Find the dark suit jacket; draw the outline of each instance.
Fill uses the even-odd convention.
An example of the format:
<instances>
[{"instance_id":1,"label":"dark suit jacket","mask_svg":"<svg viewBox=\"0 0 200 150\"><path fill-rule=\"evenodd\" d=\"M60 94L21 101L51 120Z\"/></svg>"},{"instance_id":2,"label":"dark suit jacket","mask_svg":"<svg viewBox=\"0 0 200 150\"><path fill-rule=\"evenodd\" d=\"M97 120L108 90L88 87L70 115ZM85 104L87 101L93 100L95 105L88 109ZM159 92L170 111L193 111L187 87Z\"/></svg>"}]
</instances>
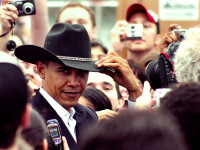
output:
<instances>
[{"instance_id":1,"label":"dark suit jacket","mask_svg":"<svg viewBox=\"0 0 200 150\"><path fill-rule=\"evenodd\" d=\"M90 125L92 125L92 123L97 123L98 119L98 118L95 112L91 109L80 104L77 104L74 108L76 112L74 118L75 118L77 122L76 126L77 144L74 140L69 131L62 120L58 115L56 112L46 100L40 93L41 92L37 91L36 96L30 101L34 109L35 109L39 112L46 122L51 119L57 119L59 123L61 128L62 136L65 136L69 145L70 150L78 150L79 148L78 144L80 143L80 137L83 131ZM48 149L50 150L54 150L56 149L54 144L52 140L47 135L48 139Z\"/></svg>"}]
</instances>

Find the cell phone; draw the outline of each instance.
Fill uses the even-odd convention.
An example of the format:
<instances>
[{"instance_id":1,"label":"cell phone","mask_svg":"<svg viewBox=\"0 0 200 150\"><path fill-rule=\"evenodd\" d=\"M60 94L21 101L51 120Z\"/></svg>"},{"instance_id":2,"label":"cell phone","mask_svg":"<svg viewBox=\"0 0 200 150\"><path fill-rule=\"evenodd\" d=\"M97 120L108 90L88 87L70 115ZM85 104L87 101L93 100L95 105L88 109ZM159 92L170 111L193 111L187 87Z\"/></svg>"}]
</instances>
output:
<instances>
[{"instance_id":1,"label":"cell phone","mask_svg":"<svg viewBox=\"0 0 200 150\"><path fill-rule=\"evenodd\" d=\"M171 91L171 88L160 88L156 89L156 106L159 107L160 105L160 98L163 98L167 93Z\"/></svg>"},{"instance_id":2,"label":"cell phone","mask_svg":"<svg viewBox=\"0 0 200 150\"><path fill-rule=\"evenodd\" d=\"M58 121L55 119L50 119L52 120L48 120L47 123L47 127L49 136L50 136L54 143L57 149L58 150L64 150L63 145L62 139L60 126Z\"/></svg>"},{"instance_id":3,"label":"cell phone","mask_svg":"<svg viewBox=\"0 0 200 150\"><path fill-rule=\"evenodd\" d=\"M131 40L142 39L143 29L143 25L141 24L129 24L126 29L126 37L127 35L126 39Z\"/></svg>"}]
</instances>

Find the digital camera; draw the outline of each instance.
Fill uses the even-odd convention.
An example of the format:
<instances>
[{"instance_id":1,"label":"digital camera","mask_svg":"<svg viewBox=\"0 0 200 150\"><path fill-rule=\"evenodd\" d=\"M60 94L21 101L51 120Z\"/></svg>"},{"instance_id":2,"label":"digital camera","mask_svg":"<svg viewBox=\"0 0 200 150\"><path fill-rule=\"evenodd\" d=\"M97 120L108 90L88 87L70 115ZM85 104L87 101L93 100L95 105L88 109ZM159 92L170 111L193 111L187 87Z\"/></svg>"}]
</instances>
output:
<instances>
[{"instance_id":1,"label":"digital camera","mask_svg":"<svg viewBox=\"0 0 200 150\"><path fill-rule=\"evenodd\" d=\"M126 37L127 35L126 39L129 40L142 39L143 29L143 25L141 24L129 24L126 29Z\"/></svg>"},{"instance_id":2,"label":"digital camera","mask_svg":"<svg viewBox=\"0 0 200 150\"><path fill-rule=\"evenodd\" d=\"M8 2L8 4L12 4L16 7L17 7L18 12L18 16L21 16L32 15L36 14L36 10L34 0L20 0L22 1L18 1Z\"/></svg>"},{"instance_id":3,"label":"digital camera","mask_svg":"<svg viewBox=\"0 0 200 150\"><path fill-rule=\"evenodd\" d=\"M182 29L174 29L173 31L177 37L178 41L176 42L172 42L168 47L168 49L160 54L158 60L155 60L149 63L145 70L146 77L149 82L151 86L154 90L158 88L166 88L170 86L172 84L177 83L176 76L174 70L174 63L175 53L177 50L182 40L184 40L186 30Z\"/></svg>"}]
</instances>

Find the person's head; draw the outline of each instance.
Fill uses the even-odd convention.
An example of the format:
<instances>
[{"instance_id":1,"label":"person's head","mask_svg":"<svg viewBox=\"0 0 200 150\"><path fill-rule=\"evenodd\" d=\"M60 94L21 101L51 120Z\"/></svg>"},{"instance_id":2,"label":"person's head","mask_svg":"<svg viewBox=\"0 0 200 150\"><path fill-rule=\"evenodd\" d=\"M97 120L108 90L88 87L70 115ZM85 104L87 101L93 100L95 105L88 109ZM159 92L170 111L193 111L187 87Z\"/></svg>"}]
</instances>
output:
<instances>
[{"instance_id":1,"label":"person's head","mask_svg":"<svg viewBox=\"0 0 200 150\"><path fill-rule=\"evenodd\" d=\"M165 109L172 113L177 119L179 122L183 130L184 135L189 144L191 150L193 150L200 149L199 143L200 139L200 135L199 134L200 130L199 125L200 127L200 119L199 121L200 115L200 87L200 83L188 82L186 83L182 83L178 84L174 87L172 87L172 90L166 94L163 98L160 99L160 108L161 110Z\"/></svg>"},{"instance_id":2,"label":"person's head","mask_svg":"<svg viewBox=\"0 0 200 150\"><path fill-rule=\"evenodd\" d=\"M47 150L47 139L46 134L47 136L47 130L46 125L43 119L40 115L36 110L32 109L31 114L30 126L22 131L22 138L28 143L32 146L33 146L35 150Z\"/></svg>"},{"instance_id":3,"label":"person's head","mask_svg":"<svg viewBox=\"0 0 200 150\"><path fill-rule=\"evenodd\" d=\"M135 62L131 59L127 61L129 62L128 63L134 74L138 80L139 84L140 84L142 89L144 82L146 79L145 73L145 69L143 65L141 63L137 63Z\"/></svg>"},{"instance_id":4,"label":"person's head","mask_svg":"<svg viewBox=\"0 0 200 150\"><path fill-rule=\"evenodd\" d=\"M178 124L174 118L168 114L161 113L155 112L142 111L138 111L133 113L121 114L113 119L107 120L98 125L94 127L89 128L85 133L82 138L81 149L84 150L90 150L88 149L97 150L107 149L112 150L153 150L157 149L168 150L173 150L177 149L182 150L187 150L185 142L181 134L181 131Z\"/></svg>"},{"instance_id":5,"label":"person's head","mask_svg":"<svg viewBox=\"0 0 200 150\"><path fill-rule=\"evenodd\" d=\"M122 108L124 104L124 99L123 101L119 90L119 85L117 85L115 81L109 76L105 74L93 72L91 72L90 71L88 80L87 85L87 87L91 87L96 88L104 92L110 100L112 105L113 110L116 110L118 108Z\"/></svg>"},{"instance_id":6,"label":"person's head","mask_svg":"<svg viewBox=\"0 0 200 150\"><path fill-rule=\"evenodd\" d=\"M185 39L180 43L179 47L176 52L174 62L174 68L177 80L179 81L177 82L183 82L192 81L200 83L200 72L199 74L200 66L200 27L196 27L188 29L185 35Z\"/></svg>"},{"instance_id":7,"label":"person's head","mask_svg":"<svg viewBox=\"0 0 200 150\"><path fill-rule=\"evenodd\" d=\"M99 60L105 56L107 54L108 50L104 45L103 47L103 45L100 41L94 40L92 40L91 43L91 52L93 60Z\"/></svg>"},{"instance_id":8,"label":"person's head","mask_svg":"<svg viewBox=\"0 0 200 150\"><path fill-rule=\"evenodd\" d=\"M0 65L0 96L1 94L0 104L1 108L0 109L0 114L2 115L0 121L0 132L1 136L0 141L0 148L8 148L13 145L16 141L17 137L21 134L21 130L29 126L30 110L30 108L28 104L27 106L28 98L28 90L26 80L24 75L20 68L16 65L12 63L6 62L1 62Z\"/></svg>"},{"instance_id":9,"label":"person's head","mask_svg":"<svg viewBox=\"0 0 200 150\"><path fill-rule=\"evenodd\" d=\"M96 38L97 34L97 30L95 17L94 13L91 8L88 7L84 5L79 2L69 2L69 3L61 8L58 13L56 17L56 23L62 23L75 24L79 24L83 25L86 29L89 35L91 40Z\"/></svg>"},{"instance_id":10,"label":"person's head","mask_svg":"<svg viewBox=\"0 0 200 150\"><path fill-rule=\"evenodd\" d=\"M128 7L126 14L126 21L131 24L142 24L143 26L143 30L142 39L140 40L127 40L126 42L126 46L130 52L133 51L150 51L154 50L157 45L159 44L160 40L160 32L158 16L153 12L149 10L146 9L142 4L138 3L134 3Z\"/></svg>"},{"instance_id":11,"label":"person's head","mask_svg":"<svg viewBox=\"0 0 200 150\"><path fill-rule=\"evenodd\" d=\"M83 94L79 100L79 104L80 103L91 108L95 111L98 111L108 109L112 110L112 105L108 97L100 90L96 88L92 88L92 87L90 88L86 88L85 92Z\"/></svg>"},{"instance_id":12,"label":"person's head","mask_svg":"<svg viewBox=\"0 0 200 150\"><path fill-rule=\"evenodd\" d=\"M151 52L144 57L141 62L144 66L146 68L148 64L152 61L157 60L159 58L160 52L152 51L154 52Z\"/></svg>"},{"instance_id":13,"label":"person's head","mask_svg":"<svg viewBox=\"0 0 200 150\"><path fill-rule=\"evenodd\" d=\"M98 68L95 64L91 57L90 39L86 30L83 25L75 24L71 25L64 23L58 23L53 26L47 35L45 41L44 48L33 45L24 45L19 47L15 50L15 54L18 58L22 60L33 64L37 64L37 69L40 76L42 80L42 86L47 93L59 103L67 109L74 106L78 103L78 100L85 90L87 83L88 75L89 71L100 71L104 68Z\"/></svg>"}]
</instances>

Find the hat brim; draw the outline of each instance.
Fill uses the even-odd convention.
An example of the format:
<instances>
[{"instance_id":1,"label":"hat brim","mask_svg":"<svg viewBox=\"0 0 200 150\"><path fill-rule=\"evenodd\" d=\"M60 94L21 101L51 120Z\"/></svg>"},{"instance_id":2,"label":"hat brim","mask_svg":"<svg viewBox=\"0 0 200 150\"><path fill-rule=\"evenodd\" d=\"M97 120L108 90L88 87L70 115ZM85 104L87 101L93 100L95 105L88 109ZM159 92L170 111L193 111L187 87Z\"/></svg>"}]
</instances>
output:
<instances>
[{"instance_id":1,"label":"hat brim","mask_svg":"<svg viewBox=\"0 0 200 150\"><path fill-rule=\"evenodd\" d=\"M100 68L95 65L95 61L85 61L73 60L69 60L59 59L56 55L49 51L41 47L40 47L33 45L23 45L18 47L17 47L14 53L17 58L19 58L19 59L29 63L36 64L36 63L38 60L43 61L53 61L67 66L70 67L78 69L90 71L97 72L101 71L105 69L105 67L100 67Z\"/></svg>"}]
</instances>

